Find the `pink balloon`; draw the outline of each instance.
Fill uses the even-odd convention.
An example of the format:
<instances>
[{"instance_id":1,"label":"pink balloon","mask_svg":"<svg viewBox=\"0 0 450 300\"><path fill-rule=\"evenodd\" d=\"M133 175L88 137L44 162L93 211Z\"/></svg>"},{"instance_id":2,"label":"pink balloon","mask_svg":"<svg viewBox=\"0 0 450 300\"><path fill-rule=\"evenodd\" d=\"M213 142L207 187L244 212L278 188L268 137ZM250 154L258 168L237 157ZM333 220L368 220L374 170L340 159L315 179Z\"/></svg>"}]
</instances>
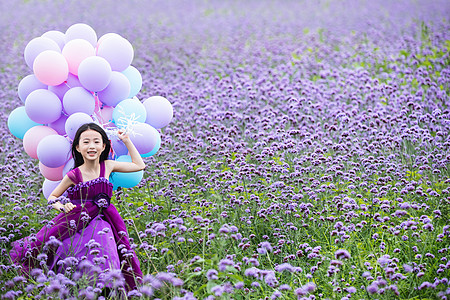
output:
<instances>
[{"instance_id":1,"label":"pink balloon","mask_svg":"<svg viewBox=\"0 0 450 300\"><path fill-rule=\"evenodd\" d=\"M47 85L55 86L61 84L68 78L69 70L68 64L66 60L62 54L58 52L50 50L48 50L39 54L34 61L33 66L33 70L38 80Z\"/></svg>"},{"instance_id":2,"label":"pink balloon","mask_svg":"<svg viewBox=\"0 0 450 300\"><path fill-rule=\"evenodd\" d=\"M83 39L75 39L69 41L64 47L62 51L62 55L64 56L68 63L69 67L69 72L75 75L78 75L78 68L80 63L86 58L95 55L95 50L93 46L87 41Z\"/></svg>"},{"instance_id":3,"label":"pink balloon","mask_svg":"<svg viewBox=\"0 0 450 300\"><path fill-rule=\"evenodd\" d=\"M51 135L55 135L59 134L53 129L47 126L35 126L31 128L25 133L23 140L23 144L25 152L31 157L35 159L37 159L37 147L40 141L45 137Z\"/></svg>"},{"instance_id":4,"label":"pink balloon","mask_svg":"<svg viewBox=\"0 0 450 300\"><path fill-rule=\"evenodd\" d=\"M62 180L63 176L63 171L64 165L60 166L61 167L51 168L46 166L40 162L39 163L39 169L42 175L47 179L53 181L57 181Z\"/></svg>"}]
</instances>

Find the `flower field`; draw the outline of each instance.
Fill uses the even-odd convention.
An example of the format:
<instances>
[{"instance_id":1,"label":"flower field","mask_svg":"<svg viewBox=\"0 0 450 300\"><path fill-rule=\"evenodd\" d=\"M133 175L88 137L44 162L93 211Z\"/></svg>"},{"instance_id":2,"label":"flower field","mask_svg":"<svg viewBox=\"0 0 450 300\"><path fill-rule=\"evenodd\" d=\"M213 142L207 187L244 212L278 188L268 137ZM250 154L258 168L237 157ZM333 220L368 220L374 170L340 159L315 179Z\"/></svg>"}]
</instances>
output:
<instances>
[{"instance_id":1,"label":"flower field","mask_svg":"<svg viewBox=\"0 0 450 300\"><path fill-rule=\"evenodd\" d=\"M21 1L1 1L0 70L0 161L0 294L2 299L97 299L103 287L90 283L74 269L81 262L65 259L66 274L57 274L45 268L33 270L31 278L24 278L8 258L12 242L36 232L56 215L42 194L43 179L36 161L26 156L21 141L9 133L7 123L9 113L21 103L16 91L19 81L30 72L23 58L23 50L29 40L49 30L63 30L75 23L84 22L102 34L116 32L127 38L133 45L135 53L133 64L142 74L143 86L138 96L141 100L154 95L166 97L173 105L174 117L170 125L161 130L162 145L156 155L145 159L147 165L142 182L133 189L119 189L112 200L125 220L145 277L139 290L129 292L126 298L196 299L450 299L450 3L444 0L424 1L284 1ZM103 273L120 289L123 284L120 272Z\"/></svg>"}]
</instances>

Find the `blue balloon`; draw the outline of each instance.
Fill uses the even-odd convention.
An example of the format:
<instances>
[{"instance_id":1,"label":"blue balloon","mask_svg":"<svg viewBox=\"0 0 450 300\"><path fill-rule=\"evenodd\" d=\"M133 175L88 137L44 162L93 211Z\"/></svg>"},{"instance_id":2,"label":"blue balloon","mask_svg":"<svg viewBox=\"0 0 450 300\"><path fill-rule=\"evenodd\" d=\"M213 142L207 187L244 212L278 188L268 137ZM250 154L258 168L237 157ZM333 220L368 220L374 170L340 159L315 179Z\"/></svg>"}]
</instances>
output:
<instances>
[{"instance_id":1,"label":"blue balloon","mask_svg":"<svg viewBox=\"0 0 450 300\"><path fill-rule=\"evenodd\" d=\"M127 77L127 78L130 83L131 88L130 91L128 98L132 98L132 97L136 96L142 87L142 77L139 71L134 67L130 65L128 68L121 72Z\"/></svg>"},{"instance_id":2,"label":"blue balloon","mask_svg":"<svg viewBox=\"0 0 450 300\"><path fill-rule=\"evenodd\" d=\"M157 142L155 146L152 150L152 151L149 152L144 154L140 154L142 155L140 156L144 158L153 156L160 148L161 144L161 139L159 135L158 138Z\"/></svg>"},{"instance_id":3,"label":"blue balloon","mask_svg":"<svg viewBox=\"0 0 450 300\"><path fill-rule=\"evenodd\" d=\"M42 125L33 121L29 118L27 114L24 106L20 106L13 110L10 114L8 118L8 123L7 121L8 128L12 135L22 140L27 131L31 128L35 126Z\"/></svg>"},{"instance_id":4,"label":"blue balloon","mask_svg":"<svg viewBox=\"0 0 450 300\"><path fill-rule=\"evenodd\" d=\"M127 188L131 188L139 184L143 177L143 171L139 171L135 172L127 173L115 172L111 173L109 180L113 185L113 189L115 190L119 187ZM117 158L116 161L123 162L132 162L132 160L130 156L126 155L122 155Z\"/></svg>"},{"instance_id":5,"label":"blue balloon","mask_svg":"<svg viewBox=\"0 0 450 300\"><path fill-rule=\"evenodd\" d=\"M143 104L136 98L131 99L126 99L117 104L113 111L112 117L113 119L113 123L119 128L123 128L127 127L129 121L140 122L144 123L147 117L147 113L145 108Z\"/></svg>"}]
</instances>

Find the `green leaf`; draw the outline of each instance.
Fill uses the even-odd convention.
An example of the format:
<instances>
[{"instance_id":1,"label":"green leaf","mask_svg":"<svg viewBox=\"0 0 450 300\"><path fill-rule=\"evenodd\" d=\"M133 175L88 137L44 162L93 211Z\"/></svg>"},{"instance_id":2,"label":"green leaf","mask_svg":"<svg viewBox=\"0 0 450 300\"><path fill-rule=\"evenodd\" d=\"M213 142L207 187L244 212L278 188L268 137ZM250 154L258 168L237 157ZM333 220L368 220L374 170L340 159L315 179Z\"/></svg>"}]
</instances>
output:
<instances>
[{"instance_id":1,"label":"green leaf","mask_svg":"<svg viewBox=\"0 0 450 300\"><path fill-rule=\"evenodd\" d=\"M231 266L226 266L226 271L234 273L237 273L238 271L235 267Z\"/></svg>"},{"instance_id":2,"label":"green leaf","mask_svg":"<svg viewBox=\"0 0 450 300\"><path fill-rule=\"evenodd\" d=\"M211 289L219 284L215 283L217 282L212 281L208 281L208 282L206 286L208 293L211 293Z\"/></svg>"},{"instance_id":3,"label":"green leaf","mask_svg":"<svg viewBox=\"0 0 450 300\"><path fill-rule=\"evenodd\" d=\"M192 273L186 278L185 282L187 282L191 280L192 278L197 277L203 274L202 270L197 272Z\"/></svg>"},{"instance_id":4,"label":"green leaf","mask_svg":"<svg viewBox=\"0 0 450 300\"><path fill-rule=\"evenodd\" d=\"M227 276L231 279L233 280L230 280L234 283L241 282L245 281L244 280L240 275L236 274L228 274Z\"/></svg>"}]
</instances>

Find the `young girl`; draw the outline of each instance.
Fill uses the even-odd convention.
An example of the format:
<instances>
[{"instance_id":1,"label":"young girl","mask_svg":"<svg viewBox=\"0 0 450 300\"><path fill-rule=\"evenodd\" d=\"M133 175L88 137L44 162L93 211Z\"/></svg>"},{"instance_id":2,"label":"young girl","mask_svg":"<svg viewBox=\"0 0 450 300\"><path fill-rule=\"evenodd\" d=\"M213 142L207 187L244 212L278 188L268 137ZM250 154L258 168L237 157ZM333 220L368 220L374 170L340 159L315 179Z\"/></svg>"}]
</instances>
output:
<instances>
[{"instance_id":1,"label":"young girl","mask_svg":"<svg viewBox=\"0 0 450 300\"><path fill-rule=\"evenodd\" d=\"M119 138L126 145L133 162L120 162L108 160L111 144L104 130L95 123L81 125L75 136L72 145L72 155L75 163L73 169L69 171L48 198L53 207L61 213L34 235L27 237L13 243L13 248L10 253L13 263L22 265L23 271L27 274L38 265L37 255L45 252L47 267L63 273L68 268L76 269L79 275L85 273L91 274L100 273L100 281L105 269L120 271L125 279L125 286L127 290L134 289L142 277L139 261L130 244L125 224L114 205L110 203L113 185L107 180L112 172L135 172L145 169L145 164L126 132L119 130ZM61 197L67 190L68 201L63 201L65 197ZM74 264L74 259L64 259L71 257L77 258Z\"/></svg>"}]
</instances>

